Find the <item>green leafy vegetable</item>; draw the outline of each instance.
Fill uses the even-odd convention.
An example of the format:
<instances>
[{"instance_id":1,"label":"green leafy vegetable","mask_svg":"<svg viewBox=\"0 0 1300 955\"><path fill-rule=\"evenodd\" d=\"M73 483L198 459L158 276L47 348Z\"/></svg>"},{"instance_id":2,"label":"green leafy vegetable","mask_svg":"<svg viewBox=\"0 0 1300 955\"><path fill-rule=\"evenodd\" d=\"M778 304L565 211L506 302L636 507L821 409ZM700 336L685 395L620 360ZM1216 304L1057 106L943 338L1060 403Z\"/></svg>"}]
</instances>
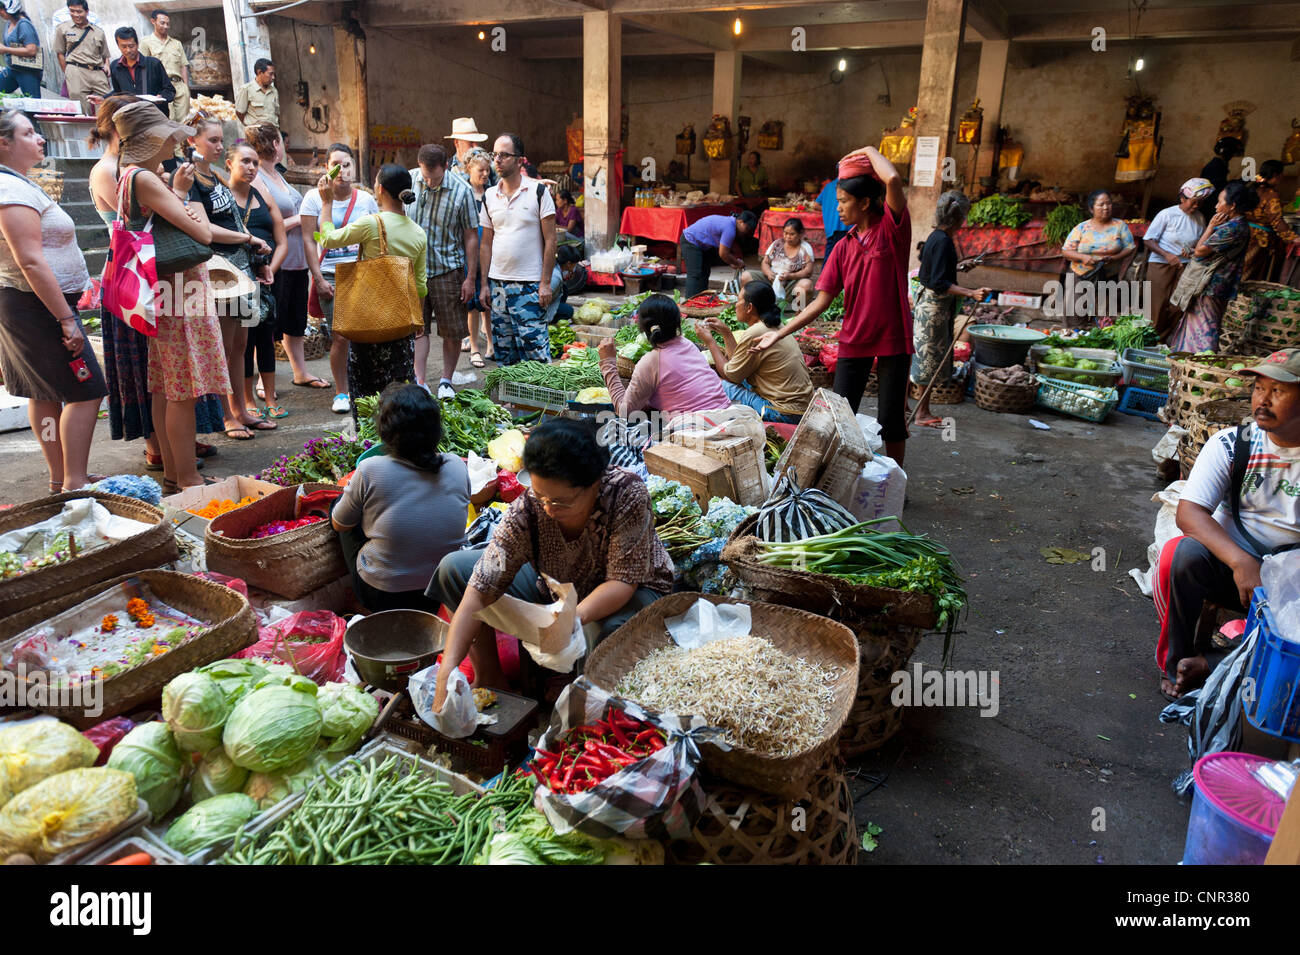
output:
<instances>
[{"instance_id":1,"label":"green leafy vegetable","mask_svg":"<svg viewBox=\"0 0 1300 955\"><path fill-rule=\"evenodd\" d=\"M115 745L106 766L131 773L135 777L137 793L149 806L153 820L157 821L169 812L177 802L184 787L188 760L183 757L166 723L154 721L136 726Z\"/></svg>"},{"instance_id":2,"label":"green leafy vegetable","mask_svg":"<svg viewBox=\"0 0 1300 955\"><path fill-rule=\"evenodd\" d=\"M204 754L221 744L223 729L230 711L226 695L221 686L209 675L197 672L180 674L165 686L162 695L162 716L170 727L177 746L185 752Z\"/></svg>"},{"instance_id":3,"label":"green leafy vegetable","mask_svg":"<svg viewBox=\"0 0 1300 955\"><path fill-rule=\"evenodd\" d=\"M242 793L231 793L213 797L195 805L174 822L168 830L164 838L167 845L184 855L189 856L233 838L239 831L259 810L256 801Z\"/></svg>"},{"instance_id":4,"label":"green leafy vegetable","mask_svg":"<svg viewBox=\"0 0 1300 955\"><path fill-rule=\"evenodd\" d=\"M286 769L299 761L315 746L320 734L322 718L315 696L286 686L270 686L255 690L238 703L226 723L223 739L226 752L236 764L255 772L272 773Z\"/></svg>"},{"instance_id":5,"label":"green leafy vegetable","mask_svg":"<svg viewBox=\"0 0 1300 955\"><path fill-rule=\"evenodd\" d=\"M1057 206L1047 215L1043 230L1043 238L1050 243L1057 245L1063 244L1075 226L1087 219L1088 215L1081 207L1071 204L1062 204Z\"/></svg>"},{"instance_id":6,"label":"green leafy vegetable","mask_svg":"<svg viewBox=\"0 0 1300 955\"><path fill-rule=\"evenodd\" d=\"M967 224L977 226L994 226L1019 228L1032 219L1030 214L1024 210L1020 200L999 194L994 194L973 204L967 217Z\"/></svg>"}]
</instances>

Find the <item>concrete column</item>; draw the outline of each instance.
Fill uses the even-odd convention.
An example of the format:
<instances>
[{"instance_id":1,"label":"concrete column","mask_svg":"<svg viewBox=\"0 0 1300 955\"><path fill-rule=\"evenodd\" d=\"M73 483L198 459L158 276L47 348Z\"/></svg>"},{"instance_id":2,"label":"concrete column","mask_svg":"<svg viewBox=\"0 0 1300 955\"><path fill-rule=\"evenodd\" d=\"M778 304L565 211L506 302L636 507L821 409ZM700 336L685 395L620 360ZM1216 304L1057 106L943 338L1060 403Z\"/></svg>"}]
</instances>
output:
<instances>
[{"instance_id":1,"label":"concrete column","mask_svg":"<svg viewBox=\"0 0 1300 955\"><path fill-rule=\"evenodd\" d=\"M624 161L617 157L623 147L621 140L621 17L607 12L596 11L583 14L583 126L584 228L588 247L598 249L611 245L619 230L622 197L614 192L615 177L612 163Z\"/></svg>"},{"instance_id":2,"label":"concrete column","mask_svg":"<svg viewBox=\"0 0 1300 955\"><path fill-rule=\"evenodd\" d=\"M255 18L242 16L252 12L246 0L223 0L221 5L227 36L227 45L230 57L232 82L235 91L254 78L252 67L258 58L271 58L269 32L265 24L265 18Z\"/></svg>"},{"instance_id":3,"label":"concrete column","mask_svg":"<svg viewBox=\"0 0 1300 955\"><path fill-rule=\"evenodd\" d=\"M358 37L342 27L334 27L334 50L339 86L336 121L338 141L354 145L357 151L357 182L369 185L368 99L366 83L366 47L364 38Z\"/></svg>"},{"instance_id":4,"label":"concrete column","mask_svg":"<svg viewBox=\"0 0 1300 955\"><path fill-rule=\"evenodd\" d=\"M939 137L939 159L933 187L909 186L908 203L914 239L911 260L913 268L919 263L914 244L930 232L937 199L945 187L942 178L943 160L951 154L958 62L966 11L966 0L928 0L921 65L916 132L919 141L921 137ZM915 161L909 183L915 180Z\"/></svg>"},{"instance_id":5,"label":"concrete column","mask_svg":"<svg viewBox=\"0 0 1300 955\"><path fill-rule=\"evenodd\" d=\"M981 47L977 85L977 95L983 109L982 140L976 166L976 177L995 176L996 143L1003 97L1010 40L983 41Z\"/></svg>"},{"instance_id":6,"label":"concrete column","mask_svg":"<svg viewBox=\"0 0 1300 955\"><path fill-rule=\"evenodd\" d=\"M713 114L728 117L734 137L736 131L739 108L739 93L741 81L742 55L739 51L719 51L714 53L713 96ZM710 191L725 194L731 192L732 169L736 156L731 159L721 160L710 160L709 169Z\"/></svg>"}]
</instances>

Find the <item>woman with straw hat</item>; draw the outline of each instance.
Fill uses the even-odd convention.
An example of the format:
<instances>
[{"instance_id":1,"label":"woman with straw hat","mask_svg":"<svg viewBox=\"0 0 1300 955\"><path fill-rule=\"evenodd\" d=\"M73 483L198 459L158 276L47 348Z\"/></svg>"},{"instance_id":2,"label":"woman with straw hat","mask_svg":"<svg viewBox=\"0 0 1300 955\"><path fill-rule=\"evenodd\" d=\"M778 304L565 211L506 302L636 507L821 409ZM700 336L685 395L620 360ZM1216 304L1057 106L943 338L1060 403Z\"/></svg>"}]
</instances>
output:
<instances>
[{"instance_id":1,"label":"woman with straw hat","mask_svg":"<svg viewBox=\"0 0 1300 955\"><path fill-rule=\"evenodd\" d=\"M192 452L195 440L194 401L205 394L228 394L230 383L207 264L202 263L184 272L160 277L159 294L164 302L180 304L180 308L161 308L157 317L158 335L149 340L148 376L152 402L152 415L164 463L164 493L174 493L181 488L203 485ZM195 130L170 120L146 101L123 106L112 117L120 139L124 224L128 229L141 230L153 214L203 244L211 244L212 231L201 205L190 202L187 195L173 190L153 172L172 155L179 140L195 134Z\"/></svg>"}]
</instances>

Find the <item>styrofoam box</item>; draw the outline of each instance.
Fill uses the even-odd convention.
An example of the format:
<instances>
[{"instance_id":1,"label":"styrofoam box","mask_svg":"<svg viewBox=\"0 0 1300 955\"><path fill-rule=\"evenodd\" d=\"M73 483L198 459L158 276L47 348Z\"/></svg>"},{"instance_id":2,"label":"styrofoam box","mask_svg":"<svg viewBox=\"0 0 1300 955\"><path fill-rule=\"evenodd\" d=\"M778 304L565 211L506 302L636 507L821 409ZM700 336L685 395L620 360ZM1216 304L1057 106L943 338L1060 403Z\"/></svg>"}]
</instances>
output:
<instances>
[{"instance_id":1,"label":"styrofoam box","mask_svg":"<svg viewBox=\"0 0 1300 955\"><path fill-rule=\"evenodd\" d=\"M27 409L28 399L10 395L4 388L0 386L0 433L23 430L30 428Z\"/></svg>"},{"instance_id":2,"label":"styrofoam box","mask_svg":"<svg viewBox=\"0 0 1300 955\"><path fill-rule=\"evenodd\" d=\"M1000 292L998 296L998 306L1016 306L1036 309L1041 308L1042 296L1010 292Z\"/></svg>"}]
</instances>

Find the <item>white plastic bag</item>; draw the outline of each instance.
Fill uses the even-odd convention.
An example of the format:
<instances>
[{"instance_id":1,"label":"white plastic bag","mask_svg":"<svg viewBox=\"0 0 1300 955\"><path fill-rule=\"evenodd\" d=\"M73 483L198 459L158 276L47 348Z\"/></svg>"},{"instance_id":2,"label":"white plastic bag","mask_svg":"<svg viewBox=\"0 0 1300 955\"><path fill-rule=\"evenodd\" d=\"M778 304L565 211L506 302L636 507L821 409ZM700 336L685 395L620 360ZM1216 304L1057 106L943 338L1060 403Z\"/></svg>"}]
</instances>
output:
<instances>
[{"instance_id":1,"label":"white plastic bag","mask_svg":"<svg viewBox=\"0 0 1300 955\"><path fill-rule=\"evenodd\" d=\"M719 639L749 636L751 631L752 618L749 606L744 604L715 604L701 597L682 615L666 619L665 626L677 645L687 649L697 648Z\"/></svg>"},{"instance_id":2,"label":"white plastic bag","mask_svg":"<svg viewBox=\"0 0 1300 955\"><path fill-rule=\"evenodd\" d=\"M869 448L873 454L879 453L883 448L884 444L881 436L881 426L875 417L859 413L856 417L866 439Z\"/></svg>"},{"instance_id":3,"label":"white plastic bag","mask_svg":"<svg viewBox=\"0 0 1300 955\"><path fill-rule=\"evenodd\" d=\"M1155 577L1161 553L1166 543L1181 533L1177 526L1176 519L1177 506L1186 482L1181 480L1171 483L1166 489L1152 496L1152 501L1162 504L1156 519L1153 542L1149 546L1147 552L1149 567L1146 572L1134 567L1128 574L1135 580L1143 594L1149 597L1153 595Z\"/></svg>"},{"instance_id":4,"label":"white plastic bag","mask_svg":"<svg viewBox=\"0 0 1300 955\"><path fill-rule=\"evenodd\" d=\"M492 481L497 478L497 466L492 460L479 457L475 452L471 451L467 460L467 466L469 477L471 497L477 495Z\"/></svg>"},{"instance_id":5,"label":"white plastic bag","mask_svg":"<svg viewBox=\"0 0 1300 955\"><path fill-rule=\"evenodd\" d=\"M422 720L443 735L452 738L464 738L474 733L479 723L478 713L467 677L457 668L451 673L447 685L447 696L441 712L435 712L433 708L439 664L435 664L411 675L408 681L408 690L417 713Z\"/></svg>"},{"instance_id":6,"label":"white plastic bag","mask_svg":"<svg viewBox=\"0 0 1300 955\"><path fill-rule=\"evenodd\" d=\"M539 665L554 672L569 673L576 663L587 652L587 642L582 621L575 617L574 628L569 640L562 650L554 653L545 653L536 646L521 639L520 644Z\"/></svg>"},{"instance_id":7,"label":"white plastic bag","mask_svg":"<svg viewBox=\"0 0 1300 955\"><path fill-rule=\"evenodd\" d=\"M861 521L871 520L883 517L899 518L902 514L907 486L907 475L901 466L890 457L878 455L865 464L848 502L848 510ZM901 529L887 524L877 525L882 532Z\"/></svg>"},{"instance_id":8,"label":"white plastic bag","mask_svg":"<svg viewBox=\"0 0 1300 955\"><path fill-rule=\"evenodd\" d=\"M1186 428L1176 425L1171 425L1166 432L1152 449L1153 460L1158 464L1175 459L1178 455L1182 438L1188 433Z\"/></svg>"},{"instance_id":9,"label":"white plastic bag","mask_svg":"<svg viewBox=\"0 0 1300 955\"><path fill-rule=\"evenodd\" d=\"M1300 551L1293 550L1264 558L1261 570L1261 583L1268 597L1269 606L1280 636L1289 642L1300 643Z\"/></svg>"}]
</instances>

